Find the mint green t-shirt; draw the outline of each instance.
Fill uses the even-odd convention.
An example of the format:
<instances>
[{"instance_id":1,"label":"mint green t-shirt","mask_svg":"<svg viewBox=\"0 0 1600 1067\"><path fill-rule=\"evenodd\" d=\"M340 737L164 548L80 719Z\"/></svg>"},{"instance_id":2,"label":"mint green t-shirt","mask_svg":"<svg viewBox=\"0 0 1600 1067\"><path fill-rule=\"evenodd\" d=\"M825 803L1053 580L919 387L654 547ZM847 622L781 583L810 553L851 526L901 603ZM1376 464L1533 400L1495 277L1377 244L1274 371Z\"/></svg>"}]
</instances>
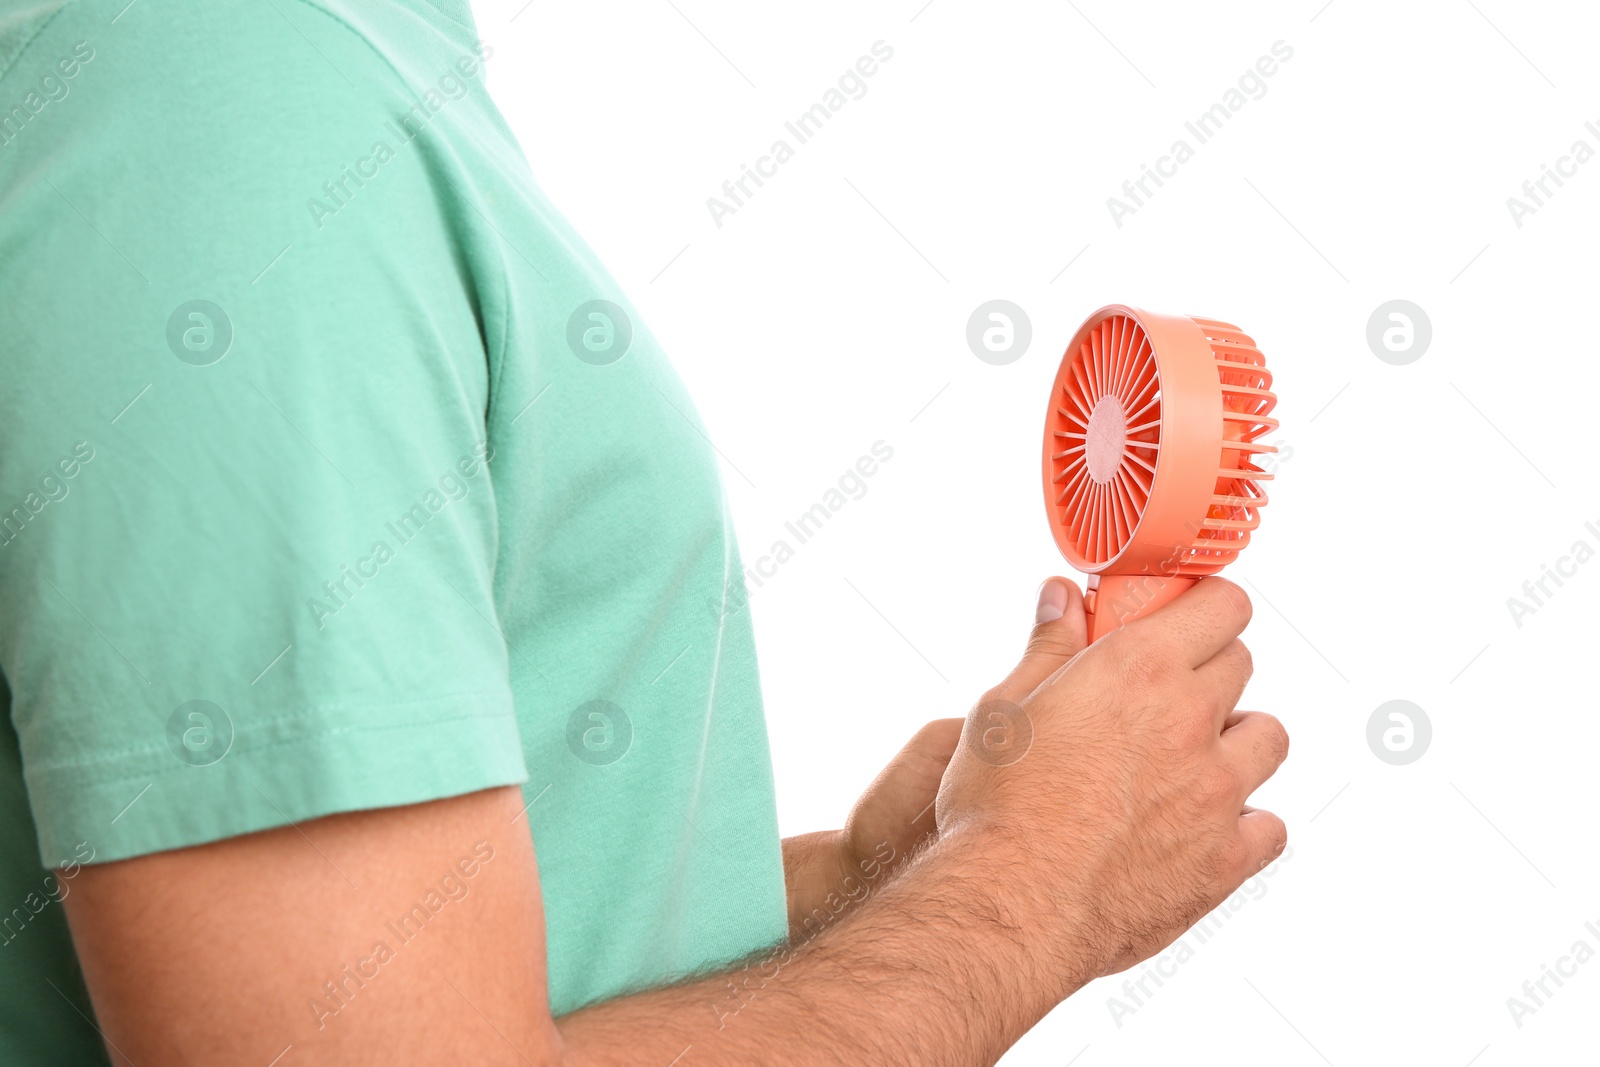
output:
<instances>
[{"instance_id":1,"label":"mint green t-shirt","mask_svg":"<svg viewBox=\"0 0 1600 1067\"><path fill-rule=\"evenodd\" d=\"M200 5L50 0L0 12L0 709L0 1063L105 1063L59 902L79 868L352 810L414 803L517 782L524 790L544 891L554 1013L733 960L784 938L784 896L770 762L737 554L710 447L677 377L615 283L540 192L484 85L496 62L460 0L217 0Z\"/></svg>"}]
</instances>

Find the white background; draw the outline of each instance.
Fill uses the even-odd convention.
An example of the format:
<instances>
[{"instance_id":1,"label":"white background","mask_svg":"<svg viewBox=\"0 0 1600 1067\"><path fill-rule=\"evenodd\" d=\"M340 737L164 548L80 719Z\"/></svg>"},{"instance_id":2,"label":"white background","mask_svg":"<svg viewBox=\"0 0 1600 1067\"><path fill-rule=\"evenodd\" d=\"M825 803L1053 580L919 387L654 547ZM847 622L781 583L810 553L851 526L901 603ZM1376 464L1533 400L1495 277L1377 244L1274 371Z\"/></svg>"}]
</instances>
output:
<instances>
[{"instance_id":1,"label":"white background","mask_svg":"<svg viewBox=\"0 0 1600 1067\"><path fill-rule=\"evenodd\" d=\"M490 83L547 191L596 248L681 368L718 447L747 562L756 560L879 439L895 457L753 597L785 834L838 825L858 791L922 721L963 711L1016 660L1029 626L1037 582L1064 569L1043 521L1037 456L1044 402L1061 349L1081 318L1109 301L1224 318L1255 336L1276 375L1286 452L1260 534L1229 575L1254 593L1256 674L1245 703L1280 715L1295 741L1290 761L1257 798L1290 824L1292 857L1134 1014L1112 1018L1121 977L1087 987L1028 1034L1006 1064L1593 1064L1600 960L1588 963L1518 1028L1506 1002L1581 939L1600 952L1600 885L1592 779L1600 749L1592 674L1600 561L1583 568L1518 627L1506 602L1581 539L1600 549L1600 500L1593 474L1595 245L1600 159L1588 163L1518 228L1505 202L1581 138L1600 150L1596 14L1576 4L1320 2L1285 4L980 4L965 0L780 5L681 0L572 4L495 0L476 5L481 35L496 48ZM880 39L895 53L830 123L719 229L705 201L756 158ZM967 316L994 297L1016 301L1032 318L1032 347L1007 367L980 363L964 342ZM1378 704L1398 697L1426 709L1434 740L1417 763L1391 767L1368 750L1365 725ZM1418 303L1432 320L1432 346L1410 366L1380 362L1365 342L1368 316L1396 297ZM1209 143L1184 130L1281 39L1294 54ZM1105 201L1182 136L1196 155L1119 229Z\"/></svg>"}]
</instances>

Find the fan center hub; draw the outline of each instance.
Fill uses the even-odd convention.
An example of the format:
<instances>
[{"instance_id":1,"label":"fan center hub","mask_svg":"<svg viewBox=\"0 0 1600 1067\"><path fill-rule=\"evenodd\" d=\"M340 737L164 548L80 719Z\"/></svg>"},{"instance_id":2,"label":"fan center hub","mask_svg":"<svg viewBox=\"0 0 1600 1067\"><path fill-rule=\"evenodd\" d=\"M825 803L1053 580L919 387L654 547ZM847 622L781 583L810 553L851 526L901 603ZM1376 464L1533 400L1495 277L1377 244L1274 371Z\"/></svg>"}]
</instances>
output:
<instances>
[{"instance_id":1,"label":"fan center hub","mask_svg":"<svg viewBox=\"0 0 1600 1067\"><path fill-rule=\"evenodd\" d=\"M1097 483L1104 484L1112 479L1121 466L1126 447L1127 433L1126 411L1116 396L1108 395L1101 398L1095 405L1089 416L1086 432L1086 461L1090 478Z\"/></svg>"}]
</instances>

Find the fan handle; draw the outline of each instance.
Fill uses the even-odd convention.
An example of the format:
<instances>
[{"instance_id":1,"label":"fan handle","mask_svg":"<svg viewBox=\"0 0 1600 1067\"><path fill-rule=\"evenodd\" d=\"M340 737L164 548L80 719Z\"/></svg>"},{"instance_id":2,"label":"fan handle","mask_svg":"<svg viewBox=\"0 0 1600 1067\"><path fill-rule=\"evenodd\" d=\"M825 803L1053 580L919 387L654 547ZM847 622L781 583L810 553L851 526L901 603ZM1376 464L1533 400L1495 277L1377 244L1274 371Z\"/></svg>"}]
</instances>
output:
<instances>
[{"instance_id":1,"label":"fan handle","mask_svg":"<svg viewBox=\"0 0 1600 1067\"><path fill-rule=\"evenodd\" d=\"M1093 642L1108 633L1169 603L1198 582L1200 578L1177 575L1165 577L1146 574L1095 574L1088 575L1084 597L1089 643Z\"/></svg>"}]
</instances>

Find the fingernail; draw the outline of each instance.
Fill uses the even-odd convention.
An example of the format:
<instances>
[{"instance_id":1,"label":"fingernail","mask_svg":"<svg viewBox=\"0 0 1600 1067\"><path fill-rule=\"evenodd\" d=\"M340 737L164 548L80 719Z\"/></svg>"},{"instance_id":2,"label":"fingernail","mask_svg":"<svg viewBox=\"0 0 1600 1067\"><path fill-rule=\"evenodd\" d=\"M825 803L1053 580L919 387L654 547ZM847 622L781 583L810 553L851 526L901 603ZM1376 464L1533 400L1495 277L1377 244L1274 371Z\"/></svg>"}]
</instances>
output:
<instances>
[{"instance_id":1,"label":"fingernail","mask_svg":"<svg viewBox=\"0 0 1600 1067\"><path fill-rule=\"evenodd\" d=\"M1039 588L1036 616L1036 625L1056 621L1064 615L1067 601L1067 590L1064 583L1056 579L1047 579Z\"/></svg>"}]
</instances>

